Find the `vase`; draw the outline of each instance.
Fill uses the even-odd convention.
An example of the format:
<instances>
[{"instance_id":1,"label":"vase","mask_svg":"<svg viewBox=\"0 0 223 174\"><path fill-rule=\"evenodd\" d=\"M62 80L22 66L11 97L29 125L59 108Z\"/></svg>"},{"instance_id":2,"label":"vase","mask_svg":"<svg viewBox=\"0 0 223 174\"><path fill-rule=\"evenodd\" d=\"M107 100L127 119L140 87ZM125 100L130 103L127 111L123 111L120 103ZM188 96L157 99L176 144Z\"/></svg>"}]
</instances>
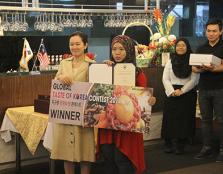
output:
<instances>
[{"instance_id":1,"label":"vase","mask_svg":"<svg viewBox=\"0 0 223 174\"><path fill-rule=\"evenodd\" d=\"M163 52L161 56L162 60L161 58L162 66L164 67L170 58L170 53L168 52Z\"/></svg>"}]
</instances>

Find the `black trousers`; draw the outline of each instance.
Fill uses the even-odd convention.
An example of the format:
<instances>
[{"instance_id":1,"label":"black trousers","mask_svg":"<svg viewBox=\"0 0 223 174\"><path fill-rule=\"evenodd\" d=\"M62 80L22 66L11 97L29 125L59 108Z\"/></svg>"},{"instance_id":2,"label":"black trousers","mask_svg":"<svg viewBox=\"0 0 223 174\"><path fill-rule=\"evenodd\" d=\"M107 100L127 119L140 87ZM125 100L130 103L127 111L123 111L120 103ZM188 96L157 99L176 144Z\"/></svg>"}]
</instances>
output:
<instances>
[{"instance_id":1,"label":"black trousers","mask_svg":"<svg viewBox=\"0 0 223 174\"><path fill-rule=\"evenodd\" d=\"M200 90L199 93L199 102L202 119L202 129L203 139L204 145L209 146L211 146L212 142L213 132L213 126L212 128L213 122L213 117L215 116L218 122L218 130L220 142L220 145L223 146L223 89L216 89L214 90Z\"/></svg>"}]
</instances>

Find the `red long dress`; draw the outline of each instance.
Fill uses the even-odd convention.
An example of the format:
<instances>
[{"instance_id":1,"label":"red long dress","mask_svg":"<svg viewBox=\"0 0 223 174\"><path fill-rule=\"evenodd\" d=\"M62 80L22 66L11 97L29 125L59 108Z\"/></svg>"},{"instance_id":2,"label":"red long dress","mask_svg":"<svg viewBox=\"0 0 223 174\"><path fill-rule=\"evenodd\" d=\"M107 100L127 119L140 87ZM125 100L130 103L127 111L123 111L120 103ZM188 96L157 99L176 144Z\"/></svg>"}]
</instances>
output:
<instances>
[{"instance_id":1,"label":"red long dress","mask_svg":"<svg viewBox=\"0 0 223 174\"><path fill-rule=\"evenodd\" d=\"M130 132L113 130L105 129L99 129L98 147L98 149L100 144L110 144L114 143L117 148L124 154L126 155L135 167L136 169L136 174L141 174L145 169L144 148L143 135L142 133ZM147 80L145 74L140 72L137 76L136 81L136 85L139 86L146 87L147 85Z\"/></svg>"}]
</instances>

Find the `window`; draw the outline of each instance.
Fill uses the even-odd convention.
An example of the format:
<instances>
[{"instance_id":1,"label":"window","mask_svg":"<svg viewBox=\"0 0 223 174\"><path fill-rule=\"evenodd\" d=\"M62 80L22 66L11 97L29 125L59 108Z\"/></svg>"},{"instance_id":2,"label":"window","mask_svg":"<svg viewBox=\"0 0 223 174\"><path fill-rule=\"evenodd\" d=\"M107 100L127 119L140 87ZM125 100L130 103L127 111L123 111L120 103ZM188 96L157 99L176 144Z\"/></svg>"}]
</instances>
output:
<instances>
[{"instance_id":1,"label":"window","mask_svg":"<svg viewBox=\"0 0 223 174\"><path fill-rule=\"evenodd\" d=\"M176 5L170 13L171 14L175 16L176 17L183 18L183 5Z\"/></svg>"},{"instance_id":2,"label":"window","mask_svg":"<svg viewBox=\"0 0 223 174\"><path fill-rule=\"evenodd\" d=\"M202 4L197 4L196 7L195 25L195 35L199 37L203 37L204 36L205 26L206 23L209 17L209 8L208 4L204 4L206 3Z\"/></svg>"}]
</instances>

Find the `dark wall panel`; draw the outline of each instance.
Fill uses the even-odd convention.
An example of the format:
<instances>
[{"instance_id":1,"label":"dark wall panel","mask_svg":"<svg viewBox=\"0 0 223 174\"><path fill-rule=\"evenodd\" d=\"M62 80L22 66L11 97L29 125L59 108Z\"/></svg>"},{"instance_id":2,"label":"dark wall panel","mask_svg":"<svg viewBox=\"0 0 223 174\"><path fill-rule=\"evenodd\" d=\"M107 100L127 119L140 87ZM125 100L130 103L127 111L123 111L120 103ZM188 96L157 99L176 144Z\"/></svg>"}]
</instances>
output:
<instances>
[{"instance_id":1,"label":"dark wall panel","mask_svg":"<svg viewBox=\"0 0 223 174\"><path fill-rule=\"evenodd\" d=\"M223 1L221 0L210 0L209 3L209 15L211 18L214 17L223 18Z\"/></svg>"},{"instance_id":2,"label":"dark wall panel","mask_svg":"<svg viewBox=\"0 0 223 174\"><path fill-rule=\"evenodd\" d=\"M23 36L2 36L4 37L0 37L0 72L5 72L8 70L13 69L17 69L19 66L19 61L22 55L23 43ZM48 55L56 54L54 55L60 54L69 53L68 41L68 37L66 36L52 36L54 37L49 36L45 37L37 36L28 36L30 37L26 37L30 45L33 52L37 53L42 37L44 40L44 42ZM30 62L32 63L32 59Z\"/></svg>"}]
</instances>

